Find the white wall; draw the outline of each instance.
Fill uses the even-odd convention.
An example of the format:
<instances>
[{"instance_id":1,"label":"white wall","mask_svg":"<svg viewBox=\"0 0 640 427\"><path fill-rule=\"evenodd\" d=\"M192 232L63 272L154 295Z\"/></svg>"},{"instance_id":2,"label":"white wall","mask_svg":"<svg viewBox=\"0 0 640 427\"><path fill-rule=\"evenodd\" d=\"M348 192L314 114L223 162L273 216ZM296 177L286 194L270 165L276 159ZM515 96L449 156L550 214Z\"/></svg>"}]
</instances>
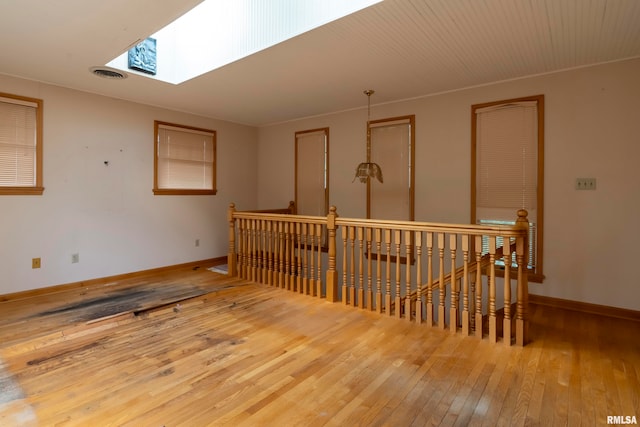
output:
<instances>
[{"instance_id":1,"label":"white wall","mask_svg":"<svg viewBox=\"0 0 640 427\"><path fill-rule=\"evenodd\" d=\"M254 128L113 99L0 75L0 92L44 99L44 194L40 196L0 196L0 294L3 294L223 256L227 253L226 211L232 201L248 209L257 205L257 132ZM160 120L217 130L218 194L214 196L153 196L153 120ZM42 269L32 269L30 260L35 257L42 258ZM79 253L80 262L72 265L70 256ZM195 239L200 239L200 247L195 247Z\"/></svg>"},{"instance_id":2,"label":"white wall","mask_svg":"<svg viewBox=\"0 0 640 427\"><path fill-rule=\"evenodd\" d=\"M470 205L470 105L478 103L538 94L545 94L545 217L544 284L530 283L530 293L603 305L640 310L640 281L635 270L640 238L640 167L640 59L626 61L501 83L387 105L373 105L372 119L410 114L416 114L416 220L440 222L469 222ZM330 204L338 206L338 213L345 217L363 217L365 213L365 187L358 182L352 183L355 167L365 157L365 132L366 110L362 109L261 128L259 132L259 162L258 205L262 208L283 206L294 197L294 131L330 126ZM574 184L577 177L597 178L597 191L576 191Z\"/></svg>"}]
</instances>

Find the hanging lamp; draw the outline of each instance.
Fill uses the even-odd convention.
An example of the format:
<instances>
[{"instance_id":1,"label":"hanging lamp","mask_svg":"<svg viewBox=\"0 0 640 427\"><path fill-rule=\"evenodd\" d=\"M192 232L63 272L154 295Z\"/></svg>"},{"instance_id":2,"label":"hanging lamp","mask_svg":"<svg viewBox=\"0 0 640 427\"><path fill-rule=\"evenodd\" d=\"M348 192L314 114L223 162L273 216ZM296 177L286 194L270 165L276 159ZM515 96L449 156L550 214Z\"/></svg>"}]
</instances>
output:
<instances>
[{"instance_id":1,"label":"hanging lamp","mask_svg":"<svg viewBox=\"0 0 640 427\"><path fill-rule=\"evenodd\" d=\"M355 176L353 182L357 177L362 183L366 183L370 177L374 177L378 179L381 184L383 181L383 177L381 167L376 163L371 162L371 142L370 119L370 101L371 95L376 91L372 90L365 90L364 93L368 98L367 130L366 139L366 162L360 163L357 167Z\"/></svg>"}]
</instances>

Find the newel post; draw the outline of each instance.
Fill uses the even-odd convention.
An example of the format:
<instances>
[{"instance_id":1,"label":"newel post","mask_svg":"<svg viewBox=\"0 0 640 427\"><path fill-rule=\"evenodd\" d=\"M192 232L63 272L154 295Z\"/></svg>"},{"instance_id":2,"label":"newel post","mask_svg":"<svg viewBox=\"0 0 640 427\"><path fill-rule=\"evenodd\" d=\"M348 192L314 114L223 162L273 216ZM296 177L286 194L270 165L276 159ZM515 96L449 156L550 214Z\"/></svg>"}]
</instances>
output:
<instances>
[{"instance_id":1,"label":"newel post","mask_svg":"<svg viewBox=\"0 0 640 427\"><path fill-rule=\"evenodd\" d=\"M336 268L336 218L338 217L335 206L331 206L327 218L328 242L328 268L326 274L326 299L331 302L337 302L338 278Z\"/></svg>"},{"instance_id":2,"label":"newel post","mask_svg":"<svg viewBox=\"0 0 640 427\"><path fill-rule=\"evenodd\" d=\"M235 209L235 204L231 203L228 209L228 214L227 216L229 224L229 235L228 258L227 263L229 276L233 277L237 276L237 259L235 245L235 221L234 217Z\"/></svg>"},{"instance_id":3,"label":"newel post","mask_svg":"<svg viewBox=\"0 0 640 427\"><path fill-rule=\"evenodd\" d=\"M528 288L528 272L529 232L529 222L527 217L528 213L525 209L518 210L518 218L516 221L516 225L525 231L524 237L518 237L516 241L516 257L518 269L516 317L516 345L520 346L524 346L528 339L528 297L529 293Z\"/></svg>"}]
</instances>

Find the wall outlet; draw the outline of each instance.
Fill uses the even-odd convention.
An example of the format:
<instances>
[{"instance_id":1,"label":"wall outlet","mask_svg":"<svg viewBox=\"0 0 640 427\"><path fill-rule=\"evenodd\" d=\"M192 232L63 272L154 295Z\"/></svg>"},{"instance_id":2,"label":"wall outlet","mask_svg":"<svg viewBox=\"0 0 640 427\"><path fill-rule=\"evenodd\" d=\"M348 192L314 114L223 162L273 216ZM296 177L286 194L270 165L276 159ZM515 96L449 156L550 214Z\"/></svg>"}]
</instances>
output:
<instances>
[{"instance_id":1,"label":"wall outlet","mask_svg":"<svg viewBox=\"0 0 640 427\"><path fill-rule=\"evenodd\" d=\"M195 246L198 247L200 246L200 241L201 240L197 239L195 241Z\"/></svg>"},{"instance_id":2,"label":"wall outlet","mask_svg":"<svg viewBox=\"0 0 640 427\"><path fill-rule=\"evenodd\" d=\"M576 178L575 189L578 190L595 190L596 188L596 179L594 178Z\"/></svg>"},{"instance_id":3,"label":"wall outlet","mask_svg":"<svg viewBox=\"0 0 640 427\"><path fill-rule=\"evenodd\" d=\"M41 258L33 258L32 261L32 269L42 268L41 267Z\"/></svg>"},{"instance_id":4,"label":"wall outlet","mask_svg":"<svg viewBox=\"0 0 640 427\"><path fill-rule=\"evenodd\" d=\"M79 254L77 253L71 255L71 263L79 263Z\"/></svg>"}]
</instances>

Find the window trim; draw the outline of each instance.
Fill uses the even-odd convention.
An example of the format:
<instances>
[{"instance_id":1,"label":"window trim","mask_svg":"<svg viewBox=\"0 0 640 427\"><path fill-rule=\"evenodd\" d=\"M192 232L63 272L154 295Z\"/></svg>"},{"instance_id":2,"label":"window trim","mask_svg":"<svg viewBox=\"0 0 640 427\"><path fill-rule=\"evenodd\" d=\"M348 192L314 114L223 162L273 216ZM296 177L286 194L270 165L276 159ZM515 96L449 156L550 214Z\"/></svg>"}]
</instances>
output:
<instances>
[{"instance_id":1,"label":"window trim","mask_svg":"<svg viewBox=\"0 0 640 427\"><path fill-rule=\"evenodd\" d=\"M322 128L319 128L295 132L295 150L294 157L295 155L294 178L294 200L297 209L299 207L298 198L298 173L299 169L298 154L298 139L299 135L324 132L325 137L326 148L325 153L325 178L326 182L324 198L324 203L325 215L327 215L329 211L330 171L330 164L329 160L330 152L330 138L329 127Z\"/></svg>"},{"instance_id":2,"label":"window trim","mask_svg":"<svg viewBox=\"0 0 640 427\"><path fill-rule=\"evenodd\" d=\"M299 206L298 193L298 173L299 169L298 152L298 137L301 135L324 132L325 140L325 175L324 208L324 215L328 215L329 211L330 178L330 127L324 127L322 128L318 128L300 131L296 131L294 135L294 201L297 211ZM325 225L323 226L322 237L321 252L328 252L328 232ZM295 214L300 214L298 210Z\"/></svg>"},{"instance_id":3,"label":"window trim","mask_svg":"<svg viewBox=\"0 0 640 427\"><path fill-rule=\"evenodd\" d=\"M214 130L190 126L155 120L154 121L154 184L153 191L154 195L213 195L217 194L217 186L216 182L217 170L217 132ZM161 126L165 126L178 128L200 132L211 133L213 137L213 156L212 189L186 189L158 188L158 159L159 137L159 130Z\"/></svg>"},{"instance_id":4,"label":"window trim","mask_svg":"<svg viewBox=\"0 0 640 427\"><path fill-rule=\"evenodd\" d=\"M537 179L537 214L536 225L537 229L536 250L536 264L533 270L528 271L529 281L542 283L545 277L543 273L544 213L544 101L544 94L530 96L494 101L486 103L471 105L471 194L470 213L471 223L475 224L477 222L476 211L476 195L477 189L476 176L477 170L476 165L477 150L476 146L477 138L477 116L476 111L480 109L500 105L520 102L535 101L537 110L537 148L538 152ZM516 219L516 213L514 210L514 222ZM497 275L502 276L500 269Z\"/></svg>"},{"instance_id":5,"label":"window trim","mask_svg":"<svg viewBox=\"0 0 640 427\"><path fill-rule=\"evenodd\" d=\"M401 116L371 120L367 124L367 135L370 135L371 128L384 126L393 124L395 122L408 122L410 128L409 151L410 159L409 166L411 170L410 172L409 185L409 211L408 213L409 221L415 221L415 132L415 115L404 115L406 116ZM366 218L371 218L371 179L367 179L366 198ZM375 149L373 143L371 146L372 151ZM383 176L385 172L383 168Z\"/></svg>"},{"instance_id":6,"label":"window trim","mask_svg":"<svg viewBox=\"0 0 640 427\"><path fill-rule=\"evenodd\" d=\"M36 104L36 164L35 169L36 181L34 186L0 186L0 195L42 195L44 191L43 180L43 99L32 98L0 92L0 98L4 98L10 101L12 100L19 101L15 103L26 102Z\"/></svg>"}]
</instances>

